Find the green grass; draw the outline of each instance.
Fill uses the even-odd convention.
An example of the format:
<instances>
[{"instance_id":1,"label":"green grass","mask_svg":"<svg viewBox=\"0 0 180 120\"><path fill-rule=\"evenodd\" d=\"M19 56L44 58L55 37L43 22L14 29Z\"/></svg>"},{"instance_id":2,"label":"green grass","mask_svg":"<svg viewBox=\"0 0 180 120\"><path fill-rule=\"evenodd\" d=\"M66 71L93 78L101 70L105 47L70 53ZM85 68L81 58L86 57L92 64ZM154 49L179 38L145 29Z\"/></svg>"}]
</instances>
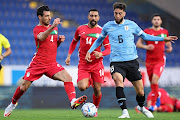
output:
<instances>
[{"instance_id":1,"label":"green grass","mask_svg":"<svg viewBox=\"0 0 180 120\"><path fill-rule=\"evenodd\" d=\"M1 109L0 112L0 120L87 120L85 119L90 120L90 119L97 120L115 120L119 119L117 117L121 115L121 113L122 113L120 109L99 109L98 112L98 117L96 118L86 118L83 116L82 115L80 109L75 110L67 109L31 109L27 110L21 109L15 109L11 115L11 116L4 118L3 116L4 110ZM180 113L176 112L172 113L154 113L155 120L180 120ZM134 110L129 110L129 113L132 120L144 120L149 119L144 116L144 115L140 113L136 113L136 111Z\"/></svg>"}]
</instances>

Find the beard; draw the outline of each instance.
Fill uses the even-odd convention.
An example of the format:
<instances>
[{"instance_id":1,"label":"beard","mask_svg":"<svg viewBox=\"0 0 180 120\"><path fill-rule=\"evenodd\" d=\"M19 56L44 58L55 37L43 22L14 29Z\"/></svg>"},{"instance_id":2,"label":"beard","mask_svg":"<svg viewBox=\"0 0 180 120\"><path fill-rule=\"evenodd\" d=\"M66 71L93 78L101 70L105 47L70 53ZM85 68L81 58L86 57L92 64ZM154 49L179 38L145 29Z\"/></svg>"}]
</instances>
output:
<instances>
[{"instance_id":1,"label":"beard","mask_svg":"<svg viewBox=\"0 0 180 120\"><path fill-rule=\"evenodd\" d=\"M119 24L123 21L124 18L121 18L118 22L115 18L116 23Z\"/></svg>"},{"instance_id":2,"label":"beard","mask_svg":"<svg viewBox=\"0 0 180 120\"><path fill-rule=\"evenodd\" d=\"M97 21L93 20L92 21L91 19L90 24L93 28L97 23Z\"/></svg>"},{"instance_id":3,"label":"beard","mask_svg":"<svg viewBox=\"0 0 180 120\"><path fill-rule=\"evenodd\" d=\"M42 21L42 23L46 26L47 26L51 23L47 22Z\"/></svg>"},{"instance_id":4,"label":"beard","mask_svg":"<svg viewBox=\"0 0 180 120\"><path fill-rule=\"evenodd\" d=\"M156 28L160 27L160 25L154 25L155 29Z\"/></svg>"}]
</instances>

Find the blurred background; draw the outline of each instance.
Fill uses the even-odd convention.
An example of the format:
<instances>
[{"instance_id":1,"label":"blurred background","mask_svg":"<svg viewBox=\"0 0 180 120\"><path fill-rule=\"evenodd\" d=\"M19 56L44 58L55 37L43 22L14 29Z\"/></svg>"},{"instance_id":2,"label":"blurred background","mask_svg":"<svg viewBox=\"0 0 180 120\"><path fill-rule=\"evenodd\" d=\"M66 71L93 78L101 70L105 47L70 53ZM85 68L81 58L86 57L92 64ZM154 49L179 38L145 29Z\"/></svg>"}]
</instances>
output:
<instances>
[{"instance_id":1,"label":"blurred background","mask_svg":"<svg viewBox=\"0 0 180 120\"><path fill-rule=\"evenodd\" d=\"M66 39L64 43L62 43L58 49L57 58L57 62L64 66L73 78L74 85L76 86L78 58L78 44L72 55L71 60L71 66L66 66L64 62L67 56L70 44L72 40L77 27L80 25L88 23L88 19L87 18L89 9L94 8L98 9L100 13L100 18L99 25L102 26L107 22L114 19L112 6L115 1L124 1L127 5L126 18L134 21L143 29L151 27L151 15L154 13L161 13L163 20L163 27L168 30L170 35L175 35L180 37L180 10L179 6L180 2L179 0L170 0L172 1L164 0L52 0L0 0L0 33L6 37L10 42L12 51L11 55L1 61L3 68L0 73L0 105L3 110L11 101L11 98L15 90L18 85L19 81L23 76L27 67L36 51L36 48L33 33L33 28L38 24L38 20L36 13L37 8L42 5L48 5L51 11L52 19L60 17L63 24L58 26L60 36L61 35L65 35ZM33 83L32 86L19 101L19 104L17 108L69 108L68 96L65 93L62 82L53 81L44 76ZM180 98L180 42L178 39L173 46L173 52L166 54L167 60L166 66L162 75L159 81L159 86L164 88L173 96ZM104 57L105 73L105 80L107 81L103 86L102 91L103 97L99 107L108 108L118 107L116 100L114 83L109 72L109 56ZM146 95L150 92L149 83L145 67L145 63L146 51L142 49L137 49L138 51L141 72L142 72ZM125 84L125 92L127 99L128 107L132 108L136 105L134 88L126 79ZM92 87L81 93L76 87L77 96L84 94L88 95L88 102L92 102ZM138 37L135 37L135 42L137 41Z\"/></svg>"}]
</instances>

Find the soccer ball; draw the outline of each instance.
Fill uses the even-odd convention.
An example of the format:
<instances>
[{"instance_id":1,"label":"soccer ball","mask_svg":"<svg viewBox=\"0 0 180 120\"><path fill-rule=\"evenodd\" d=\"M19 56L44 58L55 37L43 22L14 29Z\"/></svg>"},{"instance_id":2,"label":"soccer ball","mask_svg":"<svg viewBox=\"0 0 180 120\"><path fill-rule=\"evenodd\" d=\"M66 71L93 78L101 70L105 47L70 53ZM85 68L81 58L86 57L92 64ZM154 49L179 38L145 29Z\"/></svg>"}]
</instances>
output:
<instances>
[{"instance_id":1,"label":"soccer ball","mask_svg":"<svg viewBox=\"0 0 180 120\"><path fill-rule=\"evenodd\" d=\"M95 113L96 115L97 110L96 106L92 103L85 103L82 107L81 109L83 116L88 117L94 117Z\"/></svg>"}]
</instances>

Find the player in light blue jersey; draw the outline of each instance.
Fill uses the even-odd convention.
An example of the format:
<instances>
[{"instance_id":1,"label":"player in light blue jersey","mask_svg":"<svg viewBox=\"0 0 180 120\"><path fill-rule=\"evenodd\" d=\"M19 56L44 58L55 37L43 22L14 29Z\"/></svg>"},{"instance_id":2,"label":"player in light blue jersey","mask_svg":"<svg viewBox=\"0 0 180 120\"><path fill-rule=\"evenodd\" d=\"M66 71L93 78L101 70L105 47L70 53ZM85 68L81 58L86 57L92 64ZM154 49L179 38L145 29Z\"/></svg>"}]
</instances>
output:
<instances>
[{"instance_id":1,"label":"player in light blue jersey","mask_svg":"<svg viewBox=\"0 0 180 120\"><path fill-rule=\"evenodd\" d=\"M124 86L123 82L125 78L126 77L133 85L137 94L136 99L138 103L137 109L142 112L145 116L149 118L153 118L154 117L152 113L144 107L145 98L144 89L143 85L142 78L139 68L139 64L136 59L138 58L135 42L134 44L134 35L136 35L140 37L145 40L156 41L168 41L177 40L177 36L170 36L165 38L152 36L145 33L143 31L136 23L130 20L124 19L124 18L126 14L125 10L126 8L126 4L124 3L117 2L113 4L114 14L115 21L110 21L105 24L102 30L101 35L94 43L87 53L85 59L89 62L91 62L90 57L91 52L95 50L103 41L104 39L108 34L109 38L109 41L111 46L110 63L111 61L110 68L112 77L116 85L116 94L117 100L120 106L123 111L123 114L117 118L130 118L126 105L126 98L123 90Z\"/></svg>"}]
</instances>

